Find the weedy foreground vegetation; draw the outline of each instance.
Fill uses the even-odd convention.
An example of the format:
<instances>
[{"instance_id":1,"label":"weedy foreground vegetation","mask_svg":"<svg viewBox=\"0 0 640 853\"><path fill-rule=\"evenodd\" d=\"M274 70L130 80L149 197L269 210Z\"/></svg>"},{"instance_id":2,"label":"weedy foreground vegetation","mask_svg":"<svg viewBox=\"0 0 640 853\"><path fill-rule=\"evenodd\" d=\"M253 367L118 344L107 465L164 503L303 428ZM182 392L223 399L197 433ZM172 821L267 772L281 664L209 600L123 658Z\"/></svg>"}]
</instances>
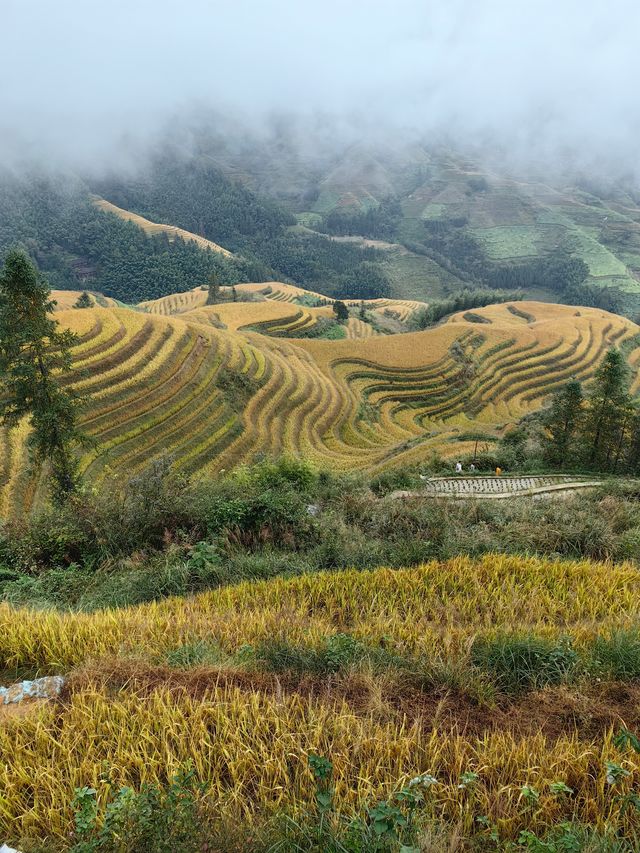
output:
<instances>
[{"instance_id":1,"label":"weedy foreground vegetation","mask_svg":"<svg viewBox=\"0 0 640 853\"><path fill-rule=\"evenodd\" d=\"M636 565L640 543L638 485L612 482L595 491L559 500L493 502L394 498L394 480L325 474L297 461L284 459L238 470L222 478L190 481L160 462L120 492L76 492L64 506L5 523L1 540L0 658L4 684L19 677L59 673L68 679L60 699L29 706L26 713L3 715L0 731L0 834L28 851L254 850L259 851L634 850L639 838L640 724L640 579ZM418 475L409 469L395 476L409 482Z\"/></svg>"}]
</instances>

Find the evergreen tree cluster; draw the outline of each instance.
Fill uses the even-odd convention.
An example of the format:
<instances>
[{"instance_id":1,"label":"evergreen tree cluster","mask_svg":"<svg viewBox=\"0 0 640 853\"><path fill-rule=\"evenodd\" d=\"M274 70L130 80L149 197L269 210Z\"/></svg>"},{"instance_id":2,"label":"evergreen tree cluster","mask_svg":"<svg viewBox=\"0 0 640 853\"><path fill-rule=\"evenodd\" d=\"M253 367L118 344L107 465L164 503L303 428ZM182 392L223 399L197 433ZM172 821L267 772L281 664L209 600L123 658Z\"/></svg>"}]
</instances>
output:
<instances>
[{"instance_id":1,"label":"evergreen tree cluster","mask_svg":"<svg viewBox=\"0 0 640 853\"><path fill-rule=\"evenodd\" d=\"M0 255L16 245L23 247L46 273L52 287L62 289L89 288L130 304L185 290L207 282L213 272L221 285L249 281L286 280L335 296L348 295L351 284L362 298L388 294L389 284L379 265L383 253L318 235L298 234L289 227L295 219L276 203L261 198L238 182L233 182L211 166L192 161L173 161L167 157L155 161L146 176L125 184L110 178L90 187L80 180L37 176L21 177L0 173ZM169 240L167 234L147 235L138 226L97 208L88 197L93 188L115 203L155 221L176 225L211 239L236 253L232 259L180 239Z\"/></svg>"},{"instance_id":2,"label":"evergreen tree cluster","mask_svg":"<svg viewBox=\"0 0 640 853\"><path fill-rule=\"evenodd\" d=\"M542 448L545 461L556 468L584 468L603 472L640 474L640 409L628 392L628 370L622 352L612 347L607 353L596 373L594 383L586 396L579 382L571 381L555 395L549 407L541 417L543 432Z\"/></svg>"},{"instance_id":3,"label":"evergreen tree cluster","mask_svg":"<svg viewBox=\"0 0 640 853\"><path fill-rule=\"evenodd\" d=\"M481 289L475 290L465 289L451 298L431 303L425 308L413 313L411 322L415 329L424 329L433 325L446 316L461 311L497 303L520 301L523 297L522 292L510 292L499 290L487 290Z\"/></svg>"},{"instance_id":4,"label":"evergreen tree cluster","mask_svg":"<svg viewBox=\"0 0 640 853\"><path fill-rule=\"evenodd\" d=\"M388 240L394 239L402 216L402 209L399 201L395 199L388 199L375 206L371 207L366 211L349 209L345 210L337 209L332 211L324 218L318 229L328 234L345 236L358 235L376 239Z\"/></svg>"},{"instance_id":5,"label":"evergreen tree cluster","mask_svg":"<svg viewBox=\"0 0 640 853\"><path fill-rule=\"evenodd\" d=\"M124 302L133 303L187 290L205 281L214 270L223 284L260 279L264 273L262 266L256 270L246 260L229 258L180 239L170 242L166 234L149 236L139 227L112 214L103 212L91 203L85 186L79 182L71 186L53 179L4 180L0 194L0 255L17 244L22 246L45 272L52 287L62 289L90 288Z\"/></svg>"}]
</instances>

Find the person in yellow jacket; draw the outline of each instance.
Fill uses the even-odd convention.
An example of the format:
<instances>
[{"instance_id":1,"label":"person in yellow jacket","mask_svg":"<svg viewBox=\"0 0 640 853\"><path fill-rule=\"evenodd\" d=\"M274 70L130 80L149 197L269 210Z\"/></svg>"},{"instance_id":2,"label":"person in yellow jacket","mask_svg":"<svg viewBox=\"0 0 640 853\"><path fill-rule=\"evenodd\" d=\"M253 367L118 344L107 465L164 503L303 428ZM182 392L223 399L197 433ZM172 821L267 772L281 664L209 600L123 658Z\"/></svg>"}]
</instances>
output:
<instances>
[{"instance_id":1,"label":"person in yellow jacket","mask_svg":"<svg viewBox=\"0 0 640 853\"><path fill-rule=\"evenodd\" d=\"M500 467L496 467L495 472L496 476L500 476L502 472L502 470Z\"/></svg>"}]
</instances>

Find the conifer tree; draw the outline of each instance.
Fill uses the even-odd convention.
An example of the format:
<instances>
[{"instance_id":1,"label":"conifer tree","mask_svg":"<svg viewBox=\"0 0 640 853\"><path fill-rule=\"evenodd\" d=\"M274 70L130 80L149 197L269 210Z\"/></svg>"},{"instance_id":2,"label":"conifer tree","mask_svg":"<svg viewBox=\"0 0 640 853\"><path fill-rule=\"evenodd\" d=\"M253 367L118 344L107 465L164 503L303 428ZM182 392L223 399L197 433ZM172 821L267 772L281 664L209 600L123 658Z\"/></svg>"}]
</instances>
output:
<instances>
[{"instance_id":1,"label":"conifer tree","mask_svg":"<svg viewBox=\"0 0 640 853\"><path fill-rule=\"evenodd\" d=\"M584 413L584 400L581 386L579 382L574 380L570 382L554 395L551 405L543 415L542 422L545 432L543 444L543 452L547 461L555 466L565 467L575 460L574 443L577 434L582 424Z\"/></svg>"},{"instance_id":2,"label":"conifer tree","mask_svg":"<svg viewBox=\"0 0 640 853\"><path fill-rule=\"evenodd\" d=\"M208 284L208 293L206 303L208 305L218 304L220 297L220 288L217 273L213 270L209 276L207 284Z\"/></svg>"},{"instance_id":3,"label":"conifer tree","mask_svg":"<svg viewBox=\"0 0 640 853\"><path fill-rule=\"evenodd\" d=\"M83 291L74 304L74 308L80 309L89 308L93 306L93 302L87 291Z\"/></svg>"},{"instance_id":4,"label":"conifer tree","mask_svg":"<svg viewBox=\"0 0 640 853\"><path fill-rule=\"evenodd\" d=\"M71 370L71 348L78 338L71 330L58 331L58 324L51 315L54 305L49 287L27 255L19 251L13 251L8 254L0 274L0 385L3 393L0 399L0 422L10 427L17 425L25 416L30 418L31 431L28 442L34 461L40 463L47 461L51 464L54 497L61 500L76 488L78 483L77 463L74 456L74 446L89 443L77 426L76 419L81 400L70 391L62 388L56 378L56 374Z\"/></svg>"},{"instance_id":5,"label":"conifer tree","mask_svg":"<svg viewBox=\"0 0 640 853\"><path fill-rule=\"evenodd\" d=\"M583 434L585 444L587 463L598 470L610 469L617 453L617 449L625 430L631 419L631 401L627 391L627 368L621 352L613 346L607 353L596 373L593 388L589 396L587 412Z\"/></svg>"}]
</instances>

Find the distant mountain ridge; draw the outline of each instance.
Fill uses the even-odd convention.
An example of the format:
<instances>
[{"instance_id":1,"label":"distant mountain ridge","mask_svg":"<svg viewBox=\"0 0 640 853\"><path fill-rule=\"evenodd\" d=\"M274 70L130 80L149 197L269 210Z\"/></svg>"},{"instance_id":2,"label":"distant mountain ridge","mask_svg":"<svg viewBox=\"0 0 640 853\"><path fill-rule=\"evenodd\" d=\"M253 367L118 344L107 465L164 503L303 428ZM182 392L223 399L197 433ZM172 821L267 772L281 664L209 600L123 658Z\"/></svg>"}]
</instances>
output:
<instances>
[{"instance_id":1,"label":"distant mountain ridge","mask_svg":"<svg viewBox=\"0 0 640 853\"><path fill-rule=\"evenodd\" d=\"M114 170L98 179L0 176L0 251L18 242L29 250L57 288L78 289L89 287L124 302L139 302L194 288L214 270L223 284L279 279L334 298L387 298L426 301L447 298L465 288L521 289L528 298L598 307L635 317L640 311L640 195L631 187L561 182L519 177L441 147L431 149L419 144L362 142L315 151L298 140L245 138L243 143L205 134L192 149L167 145L151 154L135 175ZM92 209L91 192L109 201L117 218Z\"/></svg>"}]
</instances>

